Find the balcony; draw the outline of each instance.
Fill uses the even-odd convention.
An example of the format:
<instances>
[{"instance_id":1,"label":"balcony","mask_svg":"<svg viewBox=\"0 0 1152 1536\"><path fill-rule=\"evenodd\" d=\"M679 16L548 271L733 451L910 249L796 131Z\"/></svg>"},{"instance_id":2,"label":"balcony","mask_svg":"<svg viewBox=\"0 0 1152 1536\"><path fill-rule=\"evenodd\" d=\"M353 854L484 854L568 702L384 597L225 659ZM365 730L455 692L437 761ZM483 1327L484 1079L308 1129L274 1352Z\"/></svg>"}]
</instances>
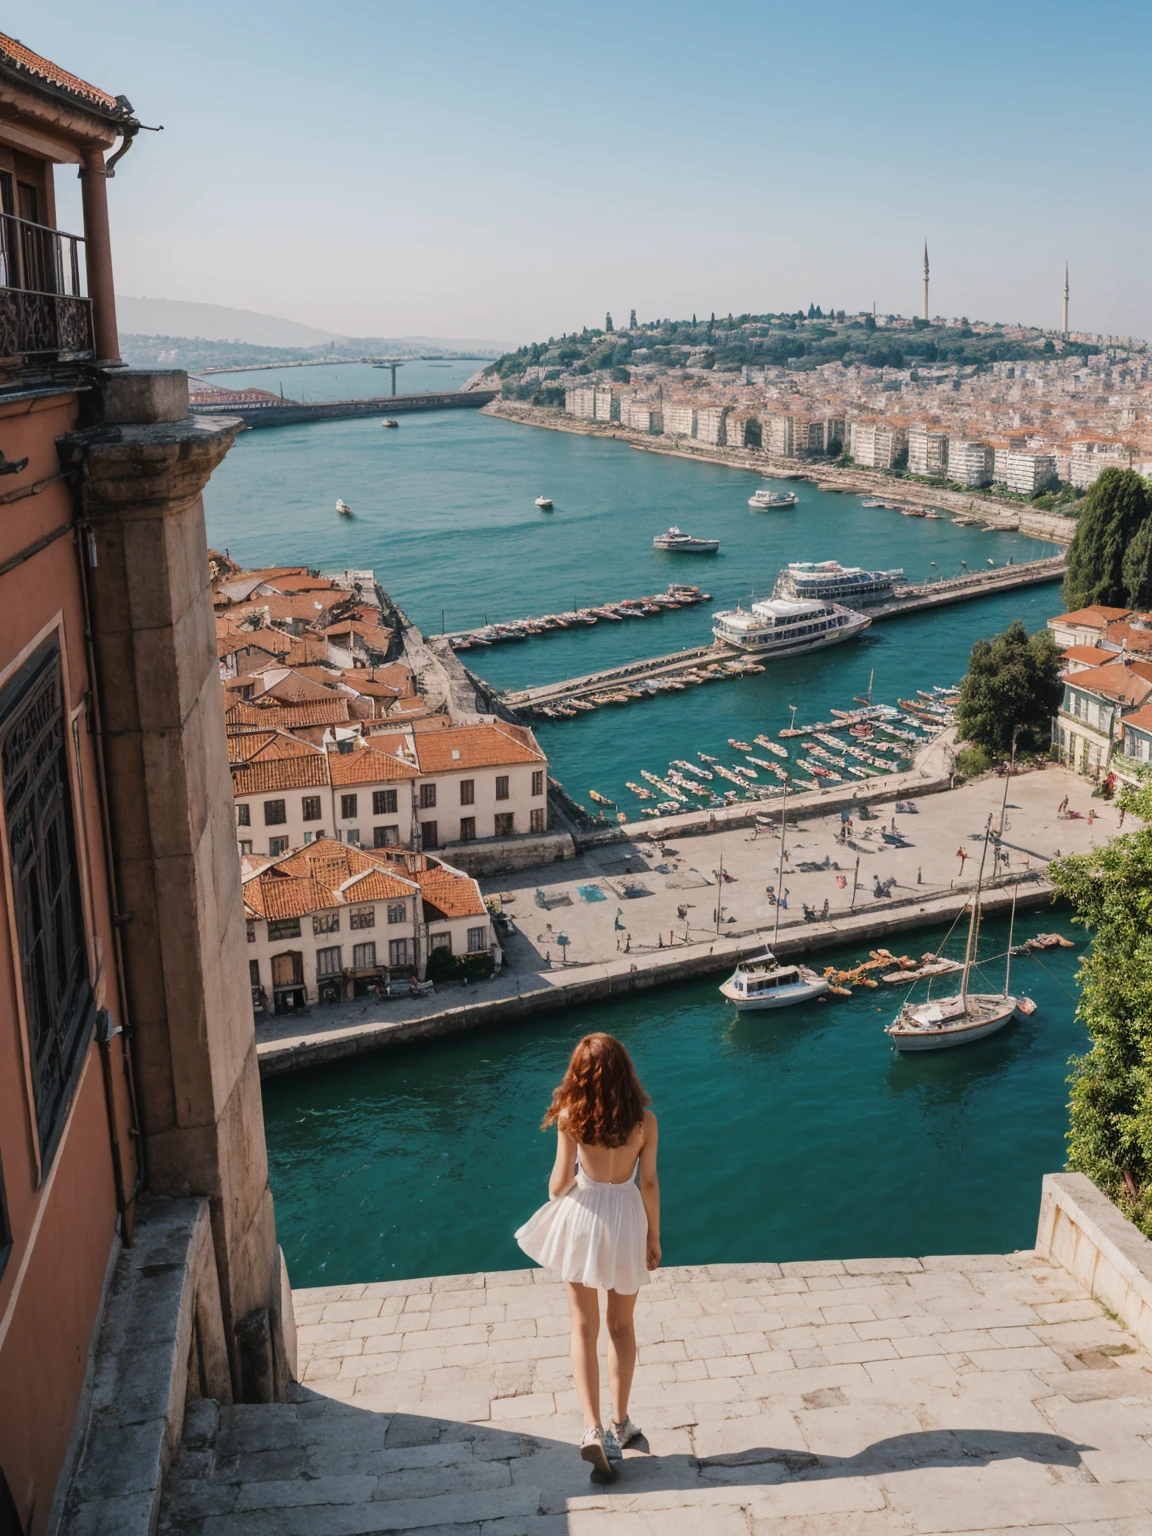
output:
<instances>
[{"instance_id":1,"label":"balcony","mask_svg":"<svg viewBox=\"0 0 1152 1536\"><path fill-rule=\"evenodd\" d=\"M15 373L51 372L58 366L94 362L95 356L91 302L84 289L83 239L6 213L0 215L0 386Z\"/></svg>"}]
</instances>

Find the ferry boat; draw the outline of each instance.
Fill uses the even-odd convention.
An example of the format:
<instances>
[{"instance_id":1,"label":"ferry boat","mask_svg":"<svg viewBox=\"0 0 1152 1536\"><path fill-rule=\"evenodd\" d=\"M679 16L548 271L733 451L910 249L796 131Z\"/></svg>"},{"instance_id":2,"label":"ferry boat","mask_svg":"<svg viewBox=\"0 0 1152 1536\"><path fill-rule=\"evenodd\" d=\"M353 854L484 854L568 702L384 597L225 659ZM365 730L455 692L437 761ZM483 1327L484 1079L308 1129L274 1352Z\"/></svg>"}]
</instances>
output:
<instances>
[{"instance_id":1,"label":"ferry boat","mask_svg":"<svg viewBox=\"0 0 1152 1536\"><path fill-rule=\"evenodd\" d=\"M699 539L682 532L678 527L673 526L664 534L658 535L652 540L655 549L671 552L696 553L714 553L719 551L720 540Z\"/></svg>"},{"instance_id":2,"label":"ferry boat","mask_svg":"<svg viewBox=\"0 0 1152 1536\"><path fill-rule=\"evenodd\" d=\"M870 571L857 567L844 568L836 560L817 563L801 562L789 564L778 576L774 593L778 597L852 603L872 603L892 598L894 586L905 583L904 569Z\"/></svg>"},{"instance_id":3,"label":"ferry boat","mask_svg":"<svg viewBox=\"0 0 1152 1536\"><path fill-rule=\"evenodd\" d=\"M854 638L870 625L871 619L866 615L835 603L819 601L791 601L776 597L752 603L750 610L739 608L714 613L713 634L719 642L756 655L771 656L796 655Z\"/></svg>"},{"instance_id":4,"label":"ferry boat","mask_svg":"<svg viewBox=\"0 0 1152 1536\"><path fill-rule=\"evenodd\" d=\"M748 501L748 505L755 509L779 509L795 506L799 500L796 494L790 491L780 492L761 488L754 492Z\"/></svg>"},{"instance_id":5,"label":"ferry boat","mask_svg":"<svg viewBox=\"0 0 1152 1536\"><path fill-rule=\"evenodd\" d=\"M740 1009L764 1009L784 1007L820 996L829 990L829 982L805 965L781 965L768 948L763 953L739 963L733 975L719 987L719 991Z\"/></svg>"}]
</instances>

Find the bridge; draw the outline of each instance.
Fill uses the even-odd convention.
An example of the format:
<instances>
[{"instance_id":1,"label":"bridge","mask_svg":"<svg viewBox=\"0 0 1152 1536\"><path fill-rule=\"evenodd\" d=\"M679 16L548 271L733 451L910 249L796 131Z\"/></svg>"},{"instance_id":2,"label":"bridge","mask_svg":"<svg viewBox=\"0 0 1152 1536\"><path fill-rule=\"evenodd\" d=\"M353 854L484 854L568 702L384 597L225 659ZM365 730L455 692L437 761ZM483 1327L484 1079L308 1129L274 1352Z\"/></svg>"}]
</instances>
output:
<instances>
[{"instance_id":1,"label":"bridge","mask_svg":"<svg viewBox=\"0 0 1152 1536\"><path fill-rule=\"evenodd\" d=\"M620 665L592 674L518 690L507 690L498 695L505 706L529 712L620 686L636 683L648 678L668 676L706 664L741 659L747 654L728 646L715 642L662 656ZM870 606L865 610L874 621L915 613L1002 592L1062 580L1066 567L1066 556L1060 556L972 573L955 578L901 588L898 596L887 602Z\"/></svg>"},{"instance_id":2,"label":"bridge","mask_svg":"<svg viewBox=\"0 0 1152 1536\"><path fill-rule=\"evenodd\" d=\"M219 399L201 403L193 401L190 407L192 414L240 418L248 428L256 429L315 421L452 409L479 409L497 397L494 389L472 391L394 395L365 399L309 403L285 401L267 403L239 402L235 404Z\"/></svg>"}]
</instances>

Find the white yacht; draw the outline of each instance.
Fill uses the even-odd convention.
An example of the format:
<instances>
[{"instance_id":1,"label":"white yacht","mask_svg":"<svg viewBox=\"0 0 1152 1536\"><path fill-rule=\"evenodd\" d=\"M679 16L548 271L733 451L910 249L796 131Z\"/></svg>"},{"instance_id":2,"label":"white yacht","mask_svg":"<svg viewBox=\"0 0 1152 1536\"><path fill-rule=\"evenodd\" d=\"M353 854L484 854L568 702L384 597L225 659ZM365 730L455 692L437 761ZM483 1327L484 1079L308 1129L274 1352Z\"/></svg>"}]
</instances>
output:
<instances>
[{"instance_id":1,"label":"white yacht","mask_svg":"<svg viewBox=\"0 0 1152 1536\"><path fill-rule=\"evenodd\" d=\"M699 539L682 532L678 527L673 526L664 534L656 536L652 541L655 549L671 552L700 553L717 553L721 545L719 540Z\"/></svg>"},{"instance_id":2,"label":"white yacht","mask_svg":"<svg viewBox=\"0 0 1152 1536\"><path fill-rule=\"evenodd\" d=\"M713 616L713 634L719 642L762 656L783 656L799 654L848 640L863 632L871 623L870 617L836 603L817 601L793 601L775 597L754 603L747 611L741 608L717 612Z\"/></svg>"},{"instance_id":3,"label":"white yacht","mask_svg":"<svg viewBox=\"0 0 1152 1536\"><path fill-rule=\"evenodd\" d=\"M739 963L733 975L719 987L720 992L740 1009L775 1009L810 1000L828 992L829 982L806 966L794 964L781 965L768 948L763 953Z\"/></svg>"},{"instance_id":4,"label":"white yacht","mask_svg":"<svg viewBox=\"0 0 1152 1536\"><path fill-rule=\"evenodd\" d=\"M893 596L893 587L905 583L904 569L872 571L857 567L844 567L834 560L817 563L792 563L779 573L774 594L779 597L853 603L873 603L888 600Z\"/></svg>"},{"instance_id":5,"label":"white yacht","mask_svg":"<svg viewBox=\"0 0 1152 1536\"><path fill-rule=\"evenodd\" d=\"M544 496L538 496L535 500L535 506L541 510L553 510L553 503L552 499Z\"/></svg>"},{"instance_id":6,"label":"white yacht","mask_svg":"<svg viewBox=\"0 0 1152 1536\"><path fill-rule=\"evenodd\" d=\"M337 511L341 516L350 517L354 515L351 507L341 498L336 501L335 507Z\"/></svg>"},{"instance_id":7,"label":"white yacht","mask_svg":"<svg viewBox=\"0 0 1152 1536\"><path fill-rule=\"evenodd\" d=\"M794 506L799 502L796 494L790 491L779 492L770 490L766 488L760 488L748 499L748 505L756 509L781 509Z\"/></svg>"}]
</instances>

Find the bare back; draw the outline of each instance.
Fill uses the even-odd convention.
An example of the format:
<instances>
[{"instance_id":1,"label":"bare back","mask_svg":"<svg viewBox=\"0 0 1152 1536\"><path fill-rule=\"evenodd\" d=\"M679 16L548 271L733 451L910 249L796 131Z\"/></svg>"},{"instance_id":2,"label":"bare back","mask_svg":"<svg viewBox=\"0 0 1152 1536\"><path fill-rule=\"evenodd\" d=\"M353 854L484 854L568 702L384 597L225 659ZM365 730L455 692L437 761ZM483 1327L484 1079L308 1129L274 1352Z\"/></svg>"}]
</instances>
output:
<instances>
[{"instance_id":1,"label":"bare back","mask_svg":"<svg viewBox=\"0 0 1152 1536\"><path fill-rule=\"evenodd\" d=\"M627 1142L617 1147L576 1145L580 1166L589 1179L599 1183L623 1184L633 1177L644 1144L646 1116L634 1129Z\"/></svg>"}]
</instances>

